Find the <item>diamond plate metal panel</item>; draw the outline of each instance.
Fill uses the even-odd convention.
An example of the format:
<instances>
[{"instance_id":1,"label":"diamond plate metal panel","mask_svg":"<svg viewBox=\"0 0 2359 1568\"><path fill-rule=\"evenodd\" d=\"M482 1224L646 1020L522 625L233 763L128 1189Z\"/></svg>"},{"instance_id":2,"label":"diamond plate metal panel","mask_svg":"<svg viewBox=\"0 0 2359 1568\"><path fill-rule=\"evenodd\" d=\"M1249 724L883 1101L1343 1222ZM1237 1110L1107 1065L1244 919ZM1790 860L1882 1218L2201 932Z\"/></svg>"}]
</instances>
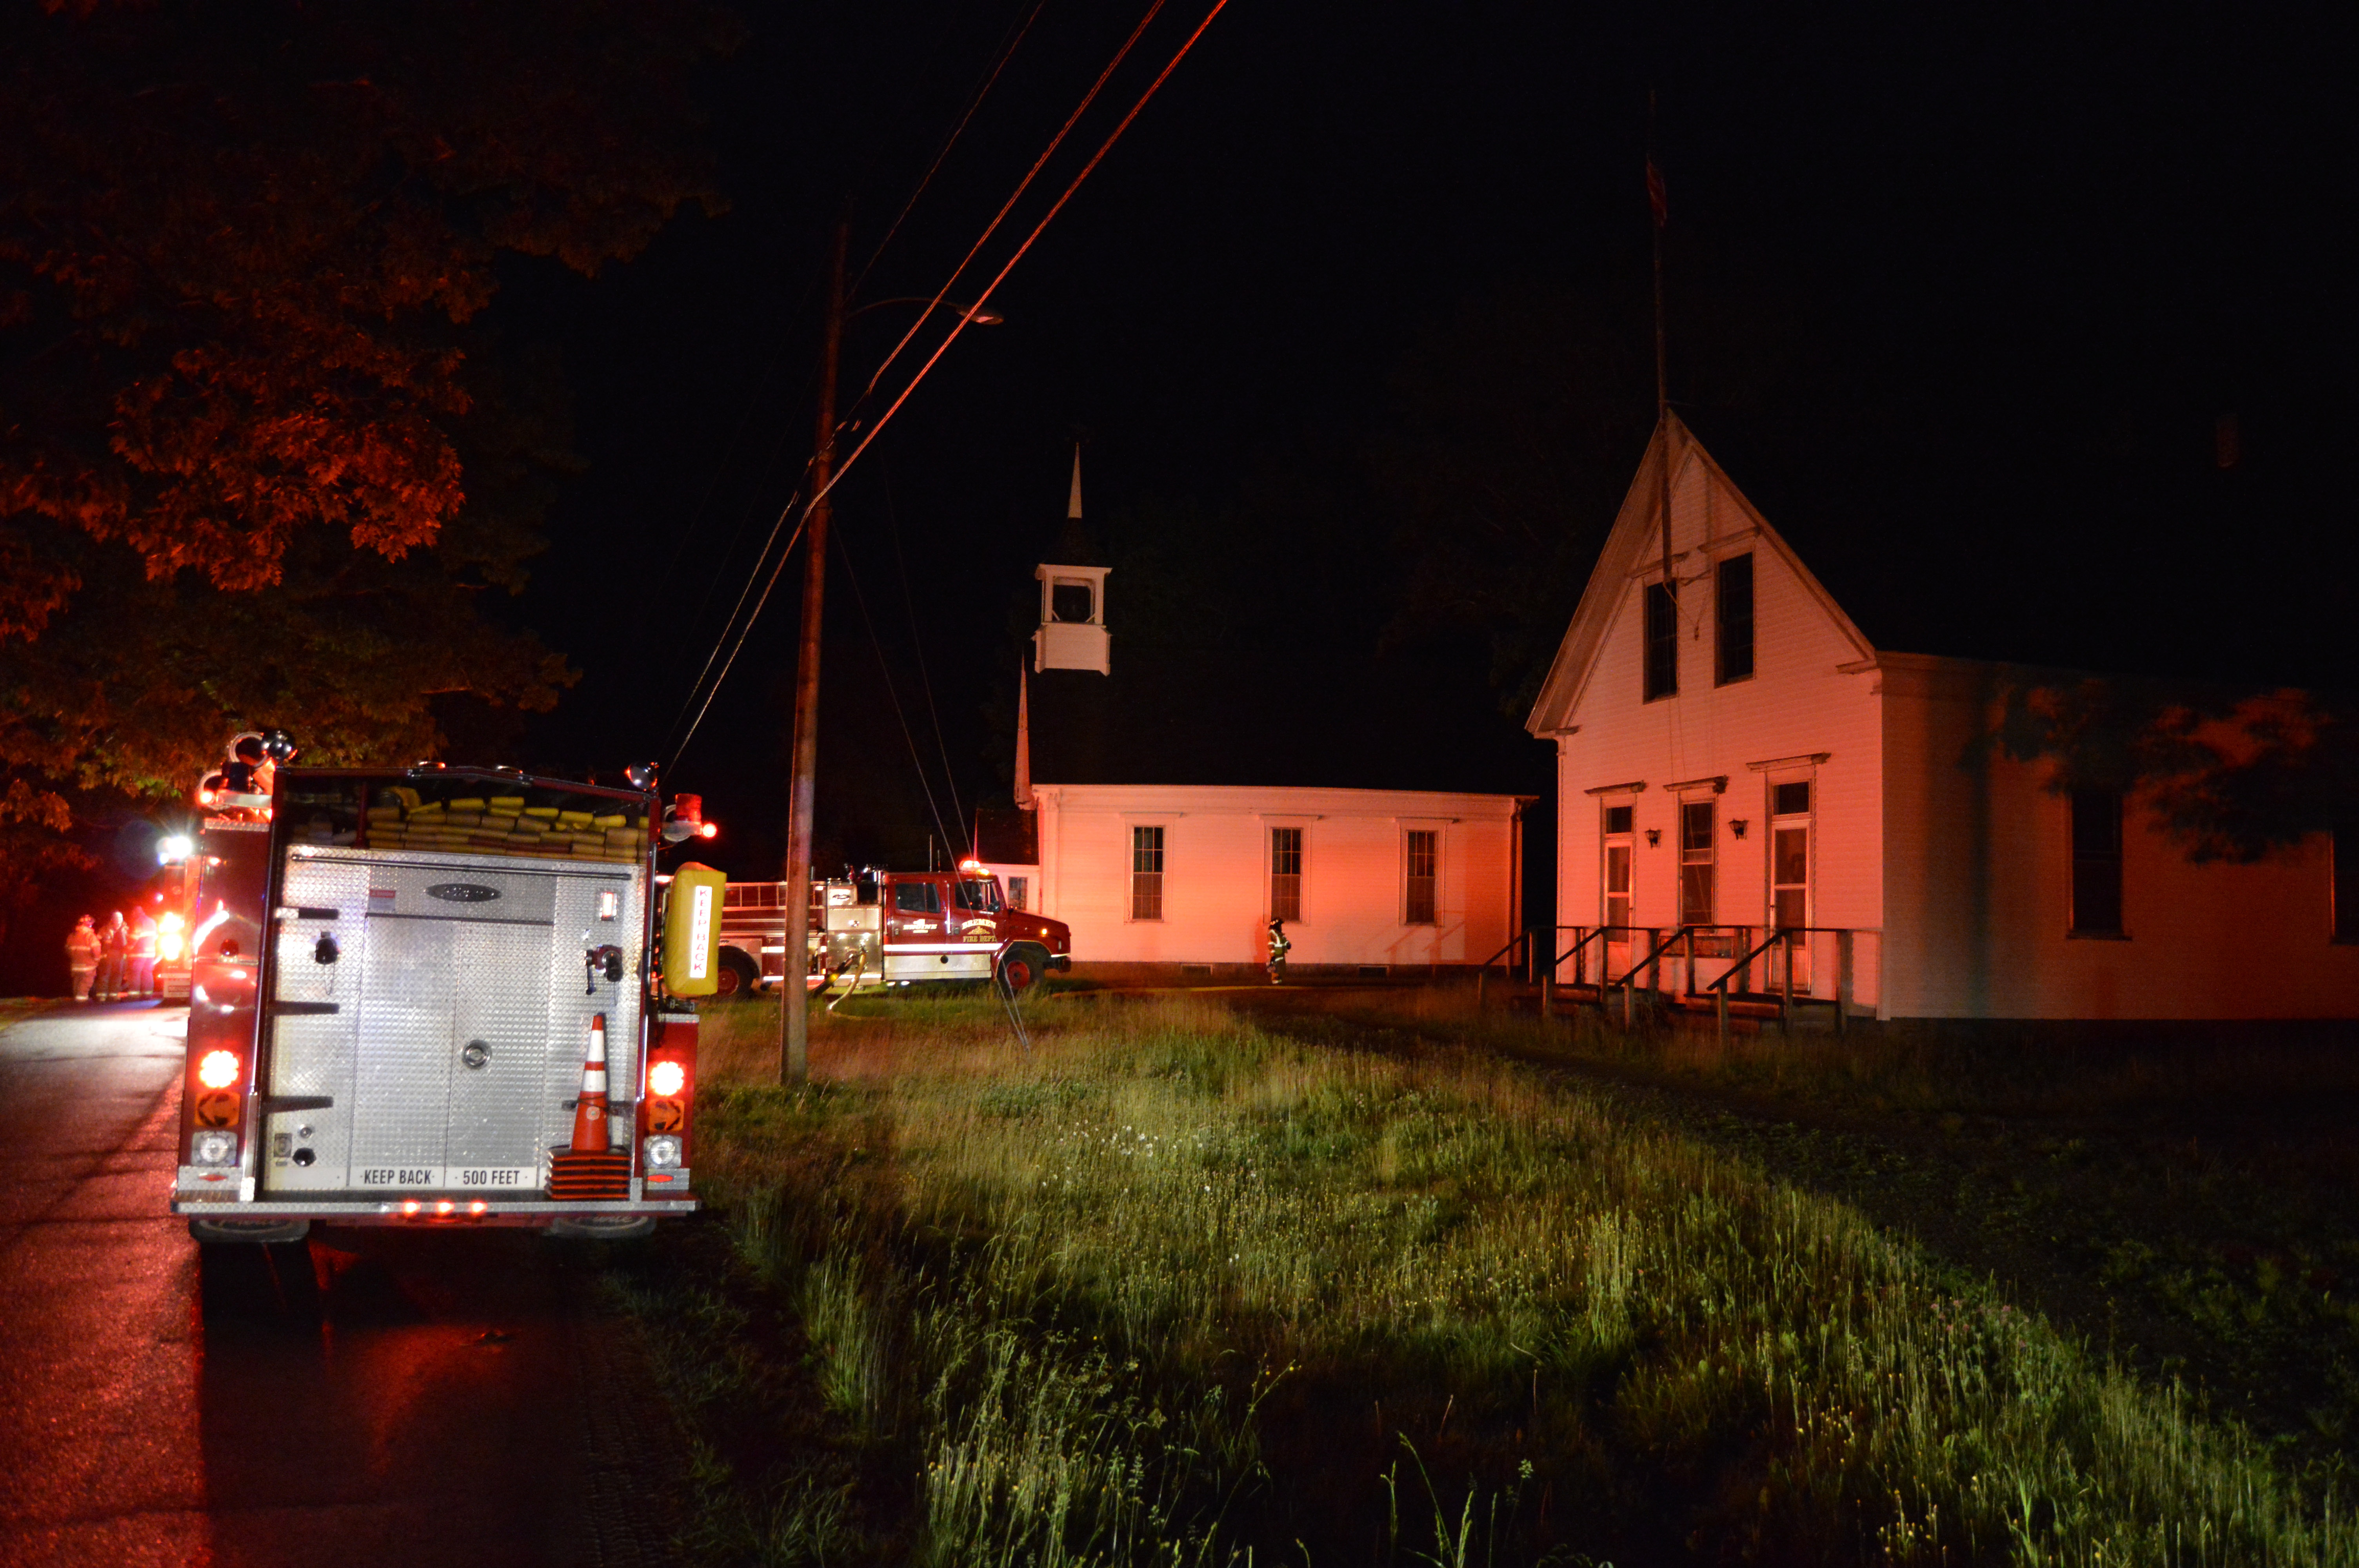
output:
<instances>
[{"instance_id":1,"label":"diamond plate metal panel","mask_svg":"<svg viewBox=\"0 0 2359 1568\"><path fill-rule=\"evenodd\" d=\"M430 1190L440 1185L449 1113L449 1087L457 1044L452 1041L455 921L395 921L372 918L367 924L359 1049L355 1079L350 1185L366 1191Z\"/></svg>"},{"instance_id":2,"label":"diamond plate metal panel","mask_svg":"<svg viewBox=\"0 0 2359 1568\"><path fill-rule=\"evenodd\" d=\"M591 1019L601 1011L607 1015L607 1046L610 1095L618 1101L635 1098L638 1081L639 1000L644 962L642 880L632 866L614 865L572 868L557 881L553 908L560 940L570 949L571 967L553 965L551 976L549 1072L545 1092L549 1111L542 1129L544 1147L554 1147L570 1141L573 1118L563 1103L577 1098ZM618 946L624 954L624 977L618 983L587 977L581 955L590 947ZM614 1143L625 1145L631 1137L632 1119L619 1114L609 1123ZM614 894L610 909L601 893Z\"/></svg>"},{"instance_id":3,"label":"diamond plate metal panel","mask_svg":"<svg viewBox=\"0 0 2359 1568\"><path fill-rule=\"evenodd\" d=\"M451 1081L448 1145L449 1185L516 1185L505 1173L526 1168L535 1173L523 1185L538 1185L543 1093L549 1058L556 1053L550 1027L548 979L554 956L552 932L534 927L462 925L454 930L453 1051L460 1055ZM470 1066L466 1053L476 1046L481 1065ZM491 1173L472 1182L463 1175L469 1169Z\"/></svg>"},{"instance_id":4,"label":"diamond plate metal panel","mask_svg":"<svg viewBox=\"0 0 2359 1568\"><path fill-rule=\"evenodd\" d=\"M336 911L335 918L279 922L275 938L273 995L275 1001L336 1004L335 1014L273 1016L268 1023L266 1094L329 1098L330 1108L270 1113L261 1119L257 1167L266 1192L339 1191L347 1185L359 1013L359 968L367 870L349 861L325 863L290 857L283 881L283 904ZM340 952L335 964L316 962L317 943L322 933L334 936ZM299 1151L309 1151L311 1163L296 1163Z\"/></svg>"},{"instance_id":5,"label":"diamond plate metal panel","mask_svg":"<svg viewBox=\"0 0 2359 1568\"><path fill-rule=\"evenodd\" d=\"M337 920L282 922L277 968L281 1000L336 1003L337 1013L276 1019L272 1093L332 1096L333 1108L269 1117L264 1162L274 1191L500 1191L538 1186L546 1150L569 1141L590 1019L606 1014L611 1094L625 1102L636 1094L644 879L637 866L503 857L299 848L290 850L281 904L337 909ZM623 950L624 978L617 983L588 969L584 954L605 945ZM299 1168L274 1154L277 1135L315 1151L315 1164ZM342 951L338 964L319 966L312 956L321 931L332 930ZM616 1143L628 1141L631 1119L616 1117ZM480 1067L466 1065L470 1045L479 1046Z\"/></svg>"}]
</instances>

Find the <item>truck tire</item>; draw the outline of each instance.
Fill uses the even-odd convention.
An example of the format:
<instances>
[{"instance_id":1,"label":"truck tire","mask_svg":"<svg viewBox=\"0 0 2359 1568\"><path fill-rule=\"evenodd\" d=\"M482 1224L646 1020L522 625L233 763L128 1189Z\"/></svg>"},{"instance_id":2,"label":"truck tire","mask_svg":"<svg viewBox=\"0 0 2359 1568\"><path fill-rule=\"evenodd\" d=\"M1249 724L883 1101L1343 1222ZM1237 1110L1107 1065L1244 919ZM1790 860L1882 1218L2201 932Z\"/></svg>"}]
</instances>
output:
<instances>
[{"instance_id":1,"label":"truck tire","mask_svg":"<svg viewBox=\"0 0 2359 1568\"><path fill-rule=\"evenodd\" d=\"M723 947L720 956L720 968L716 978L715 1000L743 1000L759 994L759 969L752 957L736 947Z\"/></svg>"},{"instance_id":2,"label":"truck tire","mask_svg":"<svg viewBox=\"0 0 2359 1568\"><path fill-rule=\"evenodd\" d=\"M997 975L1000 983L1011 993L1021 993L1035 984L1049 969L1049 957L1044 948L1031 943L1020 943L1011 947L999 962Z\"/></svg>"},{"instance_id":3,"label":"truck tire","mask_svg":"<svg viewBox=\"0 0 2359 1568\"><path fill-rule=\"evenodd\" d=\"M309 1236L310 1219L273 1217L217 1220L192 1218L187 1224L192 1240L204 1245L246 1245L301 1242Z\"/></svg>"},{"instance_id":4,"label":"truck tire","mask_svg":"<svg viewBox=\"0 0 2359 1568\"><path fill-rule=\"evenodd\" d=\"M633 1240L649 1237L657 1227L657 1217L652 1216L614 1215L574 1217L553 1220L549 1228L551 1236L573 1239Z\"/></svg>"}]
</instances>

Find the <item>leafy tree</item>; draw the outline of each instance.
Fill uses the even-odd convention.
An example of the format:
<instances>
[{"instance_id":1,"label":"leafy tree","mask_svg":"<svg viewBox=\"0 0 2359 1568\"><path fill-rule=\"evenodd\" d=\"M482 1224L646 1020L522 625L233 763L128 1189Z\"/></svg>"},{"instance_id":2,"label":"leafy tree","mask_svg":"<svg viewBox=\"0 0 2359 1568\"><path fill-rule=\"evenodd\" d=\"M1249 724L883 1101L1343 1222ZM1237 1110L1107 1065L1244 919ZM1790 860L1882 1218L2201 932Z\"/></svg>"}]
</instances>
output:
<instances>
[{"instance_id":1,"label":"leafy tree","mask_svg":"<svg viewBox=\"0 0 2359 1568\"><path fill-rule=\"evenodd\" d=\"M1993 743L2009 757L2049 762L2052 788L2107 788L2135 795L2159 827L2196 861L2255 862L2292 848L2311 833L2351 828L2359 789L2359 729L2345 701L2313 692L2025 671L2002 691Z\"/></svg>"},{"instance_id":2,"label":"leafy tree","mask_svg":"<svg viewBox=\"0 0 2359 1568\"><path fill-rule=\"evenodd\" d=\"M483 608L487 591L520 589L566 450L561 398L548 368L500 353L481 319L499 287L502 253L549 260L586 276L637 252L684 201L719 211L690 92L696 65L732 40L716 12L613 0L435 0L398 6L13 0L0 15L0 773L10 870L53 853L74 789L149 797L182 792L234 728L274 721L299 730L316 761L431 755L443 739L437 709L461 694L504 707L546 708L572 675L532 636L503 628Z\"/></svg>"}]
</instances>

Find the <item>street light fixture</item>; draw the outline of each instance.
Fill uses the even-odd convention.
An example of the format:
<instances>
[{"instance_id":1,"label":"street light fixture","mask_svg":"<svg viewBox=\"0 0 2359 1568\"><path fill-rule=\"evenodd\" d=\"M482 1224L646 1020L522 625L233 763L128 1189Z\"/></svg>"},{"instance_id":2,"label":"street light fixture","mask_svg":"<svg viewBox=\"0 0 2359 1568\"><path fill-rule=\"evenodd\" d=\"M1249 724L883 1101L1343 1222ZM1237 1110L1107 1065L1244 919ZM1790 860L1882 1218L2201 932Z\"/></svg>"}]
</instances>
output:
<instances>
[{"instance_id":1,"label":"street light fixture","mask_svg":"<svg viewBox=\"0 0 2359 1568\"><path fill-rule=\"evenodd\" d=\"M986 306L969 306L954 300L927 297L895 297L872 302L847 313L846 320L888 305L913 304L945 307L959 313L963 319L975 326L994 326L1005 323L1004 314Z\"/></svg>"}]
</instances>

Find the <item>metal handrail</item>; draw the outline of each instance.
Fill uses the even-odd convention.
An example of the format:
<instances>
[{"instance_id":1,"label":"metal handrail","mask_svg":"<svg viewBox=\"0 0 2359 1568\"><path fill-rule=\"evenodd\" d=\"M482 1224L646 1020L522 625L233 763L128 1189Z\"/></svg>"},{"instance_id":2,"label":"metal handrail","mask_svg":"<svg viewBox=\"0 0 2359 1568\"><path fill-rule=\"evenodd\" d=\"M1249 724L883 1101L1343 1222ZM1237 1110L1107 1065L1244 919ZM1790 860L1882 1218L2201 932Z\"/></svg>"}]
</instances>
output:
<instances>
[{"instance_id":1,"label":"metal handrail","mask_svg":"<svg viewBox=\"0 0 2359 1568\"><path fill-rule=\"evenodd\" d=\"M1755 958L1766 954L1771 947L1781 942L1790 944L1793 936L1814 928L1774 927L1767 937L1756 946L1733 961L1728 968L1717 979L1701 988L1704 992L1725 991L1729 982L1740 973L1745 971Z\"/></svg>"},{"instance_id":2,"label":"metal handrail","mask_svg":"<svg viewBox=\"0 0 2359 1568\"><path fill-rule=\"evenodd\" d=\"M1486 970L1519 945L1527 942L1530 935L1529 929L1513 935L1502 947L1476 965L1477 970Z\"/></svg>"},{"instance_id":3,"label":"metal handrail","mask_svg":"<svg viewBox=\"0 0 2359 1568\"><path fill-rule=\"evenodd\" d=\"M1608 979L1605 983L1609 987L1631 984L1639 971L1656 963L1673 942L1698 930L1712 928L1689 925L1680 925L1670 928L1647 955L1631 967L1620 979ZM1654 928L1623 927L1601 929L1621 929L1633 931Z\"/></svg>"},{"instance_id":4,"label":"metal handrail","mask_svg":"<svg viewBox=\"0 0 2359 1568\"><path fill-rule=\"evenodd\" d=\"M1582 936L1571 946L1557 956L1549 968L1552 976L1567 959L1575 958L1593 941L1607 937L1612 931L1635 929L1628 927L1600 926L1587 929L1587 935ZM1601 958L1601 973L1600 985L1603 986L1604 966ZM1560 927L1560 929L1584 930L1583 926ZM1586 983L1577 979L1575 984Z\"/></svg>"}]
</instances>

